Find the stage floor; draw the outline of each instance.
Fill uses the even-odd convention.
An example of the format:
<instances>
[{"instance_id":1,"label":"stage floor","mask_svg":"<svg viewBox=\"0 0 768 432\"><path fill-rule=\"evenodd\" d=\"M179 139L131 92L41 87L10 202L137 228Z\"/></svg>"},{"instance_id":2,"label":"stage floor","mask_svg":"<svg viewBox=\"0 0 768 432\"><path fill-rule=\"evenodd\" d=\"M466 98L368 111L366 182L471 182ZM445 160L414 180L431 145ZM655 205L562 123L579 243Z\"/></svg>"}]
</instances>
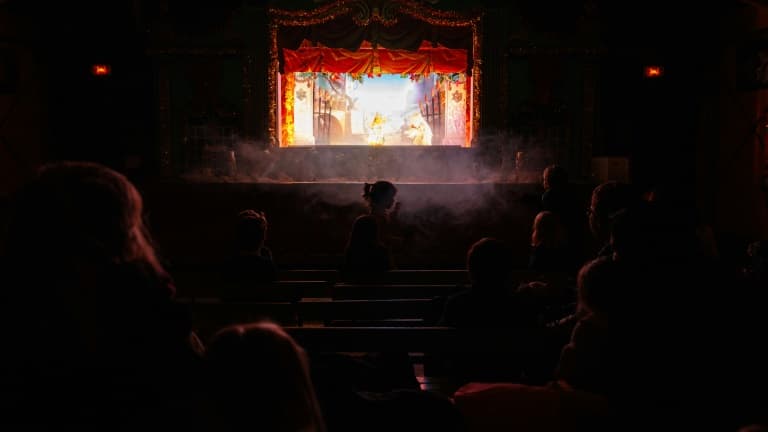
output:
<instances>
[{"instance_id":1,"label":"stage floor","mask_svg":"<svg viewBox=\"0 0 768 432\"><path fill-rule=\"evenodd\" d=\"M536 183L540 181L541 173L545 165L544 161L536 159L525 160L523 165L513 156L516 150L512 145L486 146L484 150L454 146L358 146L342 145L320 146L301 146L265 149L243 144L231 149L206 154L199 166L191 165L181 171L180 177L186 181L193 182L303 183L310 182L336 183L373 181L383 179L401 183L438 183L461 184L492 183Z\"/></svg>"}]
</instances>

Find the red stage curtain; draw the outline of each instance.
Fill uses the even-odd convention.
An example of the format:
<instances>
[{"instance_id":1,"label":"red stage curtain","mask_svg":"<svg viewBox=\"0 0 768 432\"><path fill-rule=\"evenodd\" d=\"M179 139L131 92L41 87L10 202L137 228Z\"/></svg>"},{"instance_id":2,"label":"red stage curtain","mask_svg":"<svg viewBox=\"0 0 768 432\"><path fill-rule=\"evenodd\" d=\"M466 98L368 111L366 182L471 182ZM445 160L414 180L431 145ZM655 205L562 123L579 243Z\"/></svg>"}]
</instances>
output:
<instances>
[{"instance_id":1,"label":"red stage curtain","mask_svg":"<svg viewBox=\"0 0 768 432\"><path fill-rule=\"evenodd\" d=\"M452 49L441 47L432 48L428 43L423 43L418 51L394 50L380 48L376 49L370 48L370 44L364 44L357 52L341 48L317 47L301 47L296 50L283 48L284 73L301 72L317 72L365 74L391 73L399 74L458 73L467 72L467 51L463 49Z\"/></svg>"},{"instance_id":2,"label":"red stage curtain","mask_svg":"<svg viewBox=\"0 0 768 432\"><path fill-rule=\"evenodd\" d=\"M356 52L343 49L323 48L302 48L295 50L284 49L285 64L284 68L286 73L297 72L367 73L374 70L372 51L362 51Z\"/></svg>"}]
</instances>

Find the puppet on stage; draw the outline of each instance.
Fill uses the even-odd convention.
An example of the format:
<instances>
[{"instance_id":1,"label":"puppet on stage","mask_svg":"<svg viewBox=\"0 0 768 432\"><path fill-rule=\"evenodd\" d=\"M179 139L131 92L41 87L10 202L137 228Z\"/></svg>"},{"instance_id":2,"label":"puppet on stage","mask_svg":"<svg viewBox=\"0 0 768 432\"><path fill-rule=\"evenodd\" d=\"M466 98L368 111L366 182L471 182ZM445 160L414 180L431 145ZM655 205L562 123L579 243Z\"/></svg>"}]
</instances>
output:
<instances>
[{"instance_id":1,"label":"puppet on stage","mask_svg":"<svg viewBox=\"0 0 768 432\"><path fill-rule=\"evenodd\" d=\"M370 127L370 132L368 136L368 144L376 146L377 145L383 145L385 137L384 134L384 124L387 122L384 116L377 112L374 116L371 122Z\"/></svg>"},{"instance_id":2,"label":"puppet on stage","mask_svg":"<svg viewBox=\"0 0 768 432\"><path fill-rule=\"evenodd\" d=\"M429 125L419 111L416 110L407 115L405 122L405 130L404 134L411 140L413 145L424 145L428 146L432 145L432 131Z\"/></svg>"}]
</instances>

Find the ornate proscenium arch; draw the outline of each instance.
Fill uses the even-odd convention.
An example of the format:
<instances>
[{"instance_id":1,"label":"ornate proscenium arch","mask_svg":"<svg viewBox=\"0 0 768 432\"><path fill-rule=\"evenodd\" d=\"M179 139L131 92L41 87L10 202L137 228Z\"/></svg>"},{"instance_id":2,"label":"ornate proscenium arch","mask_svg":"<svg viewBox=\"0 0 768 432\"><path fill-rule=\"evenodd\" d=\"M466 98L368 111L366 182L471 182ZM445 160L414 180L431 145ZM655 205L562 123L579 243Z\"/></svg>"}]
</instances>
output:
<instances>
[{"instance_id":1,"label":"ornate proscenium arch","mask_svg":"<svg viewBox=\"0 0 768 432\"><path fill-rule=\"evenodd\" d=\"M481 14L468 15L456 12L433 9L411 0L336 0L312 10L285 10L269 8L270 58L268 77L269 111L269 138L272 146L279 144L278 123L278 74L282 69L282 48L296 49L303 40L335 48L357 50L363 42L369 42L375 47L415 50L425 41L454 48L465 48L468 54L467 72L472 78L471 121L471 141L476 138L480 122L481 56Z\"/></svg>"}]
</instances>

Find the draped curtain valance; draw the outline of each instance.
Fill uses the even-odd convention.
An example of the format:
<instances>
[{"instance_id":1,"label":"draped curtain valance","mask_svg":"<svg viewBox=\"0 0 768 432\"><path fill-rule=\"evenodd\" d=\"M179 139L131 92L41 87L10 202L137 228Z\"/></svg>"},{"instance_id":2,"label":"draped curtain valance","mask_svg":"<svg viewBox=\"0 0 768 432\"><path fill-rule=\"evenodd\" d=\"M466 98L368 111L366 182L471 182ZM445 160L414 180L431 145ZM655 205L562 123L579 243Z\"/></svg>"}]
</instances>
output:
<instances>
[{"instance_id":1,"label":"draped curtain valance","mask_svg":"<svg viewBox=\"0 0 768 432\"><path fill-rule=\"evenodd\" d=\"M341 48L319 47L308 46L308 42L296 50L284 48L283 53L284 62L283 69L284 73L301 72L319 72L365 74L369 75L382 73L405 74L454 73L465 73L468 68L468 56L466 50L441 47L433 47L427 42L423 43L417 51L399 50L380 48L373 48L372 44L365 42L358 50L354 51Z\"/></svg>"}]
</instances>

